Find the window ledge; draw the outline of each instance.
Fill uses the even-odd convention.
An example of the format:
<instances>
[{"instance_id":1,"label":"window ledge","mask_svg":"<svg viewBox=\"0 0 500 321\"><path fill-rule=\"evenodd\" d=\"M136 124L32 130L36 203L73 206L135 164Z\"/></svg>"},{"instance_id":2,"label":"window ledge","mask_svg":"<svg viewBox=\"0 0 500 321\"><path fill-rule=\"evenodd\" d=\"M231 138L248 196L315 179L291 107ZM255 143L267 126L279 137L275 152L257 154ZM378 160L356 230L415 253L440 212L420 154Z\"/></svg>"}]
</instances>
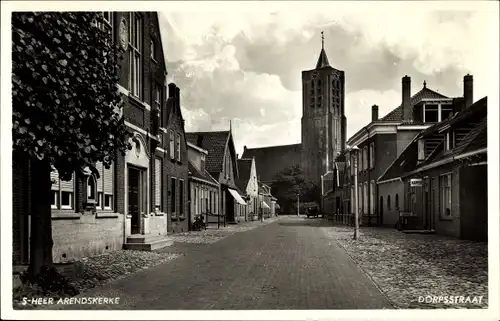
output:
<instances>
[{"instance_id":1,"label":"window ledge","mask_svg":"<svg viewBox=\"0 0 500 321\"><path fill-rule=\"evenodd\" d=\"M127 214L126 217L127 219L131 219L132 217L132 215L131 214Z\"/></svg>"},{"instance_id":2,"label":"window ledge","mask_svg":"<svg viewBox=\"0 0 500 321\"><path fill-rule=\"evenodd\" d=\"M163 212L155 212L154 215L157 216L165 216L165 213Z\"/></svg>"},{"instance_id":3,"label":"window ledge","mask_svg":"<svg viewBox=\"0 0 500 321\"><path fill-rule=\"evenodd\" d=\"M144 110L148 109L146 107L139 97L130 92L128 96L130 101L134 103L136 105Z\"/></svg>"},{"instance_id":4,"label":"window ledge","mask_svg":"<svg viewBox=\"0 0 500 321\"><path fill-rule=\"evenodd\" d=\"M97 212L96 214L96 218L117 218L119 217L118 213L110 212Z\"/></svg>"},{"instance_id":5,"label":"window ledge","mask_svg":"<svg viewBox=\"0 0 500 321\"><path fill-rule=\"evenodd\" d=\"M52 220L56 220L73 219L80 219L82 215L81 213L77 213L72 210L66 210L68 211L61 210L57 210L59 211L52 211L52 215L51 216Z\"/></svg>"}]
</instances>

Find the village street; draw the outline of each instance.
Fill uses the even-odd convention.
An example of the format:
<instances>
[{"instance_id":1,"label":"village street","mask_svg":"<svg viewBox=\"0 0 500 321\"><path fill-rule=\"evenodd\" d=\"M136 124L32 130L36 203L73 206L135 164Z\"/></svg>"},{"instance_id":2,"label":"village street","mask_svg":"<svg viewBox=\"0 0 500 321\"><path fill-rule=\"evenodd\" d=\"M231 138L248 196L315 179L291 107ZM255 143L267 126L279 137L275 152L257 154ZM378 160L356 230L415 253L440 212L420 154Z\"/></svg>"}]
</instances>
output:
<instances>
[{"instance_id":1,"label":"village street","mask_svg":"<svg viewBox=\"0 0 500 321\"><path fill-rule=\"evenodd\" d=\"M80 295L87 297L120 297L120 305L99 306L99 308L120 309L357 309L380 309L393 307L385 297L339 245L318 228L324 220L293 216L280 217L277 221L252 230L233 234L213 244L179 244L161 250L167 252L179 251L185 255L166 263L140 272L132 276L113 282ZM96 309L93 305L67 305L50 308L79 309Z\"/></svg>"}]
</instances>

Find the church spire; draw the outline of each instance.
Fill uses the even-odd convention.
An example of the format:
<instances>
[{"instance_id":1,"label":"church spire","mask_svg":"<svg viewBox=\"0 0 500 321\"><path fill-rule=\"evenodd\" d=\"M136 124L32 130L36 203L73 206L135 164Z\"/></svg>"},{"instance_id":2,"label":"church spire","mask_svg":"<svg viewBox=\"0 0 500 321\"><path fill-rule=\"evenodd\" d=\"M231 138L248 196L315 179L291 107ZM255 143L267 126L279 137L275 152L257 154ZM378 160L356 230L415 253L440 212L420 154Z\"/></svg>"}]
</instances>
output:
<instances>
[{"instance_id":1,"label":"church spire","mask_svg":"<svg viewBox=\"0 0 500 321\"><path fill-rule=\"evenodd\" d=\"M319 58L317 63L316 68L317 69L325 67L330 67L328 59L326 53L324 49L324 33L322 30L321 35L321 39L322 47Z\"/></svg>"}]
</instances>

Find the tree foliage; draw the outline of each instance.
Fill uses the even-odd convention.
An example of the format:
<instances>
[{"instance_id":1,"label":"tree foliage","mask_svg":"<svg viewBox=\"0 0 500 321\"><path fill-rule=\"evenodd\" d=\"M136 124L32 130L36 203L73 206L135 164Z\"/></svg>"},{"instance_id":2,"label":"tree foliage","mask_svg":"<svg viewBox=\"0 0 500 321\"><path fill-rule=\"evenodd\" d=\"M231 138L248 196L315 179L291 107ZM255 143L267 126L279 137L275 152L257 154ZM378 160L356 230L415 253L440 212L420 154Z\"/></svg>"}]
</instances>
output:
<instances>
[{"instance_id":1,"label":"tree foliage","mask_svg":"<svg viewBox=\"0 0 500 321\"><path fill-rule=\"evenodd\" d=\"M272 185L272 194L278 199L279 203L284 205L285 207L296 202L297 198L297 194L299 194L300 200L304 202L310 202L315 201L320 205L320 187L312 182L306 180L302 170L299 165L293 165L288 167L287 167L275 175Z\"/></svg>"},{"instance_id":2,"label":"tree foliage","mask_svg":"<svg viewBox=\"0 0 500 321\"><path fill-rule=\"evenodd\" d=\"M99 26L105 26L102 15L96 12L18 12L12 14L12 51L13 147L15 155L21 155L21 159L29 160L32 186L31 203L30 266L28 270L31 279L40 284L45 284L44 280L54 279L54 270L52 266L52 236L50 194L51 184L50 177L51 165L58 169L60 180L70 180L75 171L79 176L85 167L93 169L96 162L101 160L108 169L118 152L124 153L132 147L128 141L129 135L120 112L123 103L117 89L119 78L118 53L111 41L110 33Z\"/></svg>"},{"instance_id":3,"label":"tree foliage","mask_svg":"<svg viewBox=\"0 0 500 321\"><path fill-rule=\"evenodd\" d=\"M32 160L48 160L58 171L61 179L68 180L73 172L101 161L108 168L117 151L125 152L129 147L127 131L119 112L123 104L116 87L119 77L118 55L107 31L97 26L99 22L103 24L102 16L95 12L20 12L12 14L12 56L13 64L12 87L13 109L13 142L14 148L24 152Z\"/></svg>"}]
</instances>

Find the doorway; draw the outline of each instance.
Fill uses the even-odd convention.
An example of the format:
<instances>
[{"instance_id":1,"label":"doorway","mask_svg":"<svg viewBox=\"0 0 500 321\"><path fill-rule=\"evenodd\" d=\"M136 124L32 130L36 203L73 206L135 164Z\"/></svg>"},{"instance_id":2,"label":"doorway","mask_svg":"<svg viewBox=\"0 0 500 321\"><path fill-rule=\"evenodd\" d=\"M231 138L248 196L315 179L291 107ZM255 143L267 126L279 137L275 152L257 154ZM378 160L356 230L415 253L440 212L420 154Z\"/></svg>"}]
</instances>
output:
<instances>
[{"instance_id":1,"label":"doorway","mask_svg":"<svg viewBox=\"0 0 500 321\"><path fill-rule=\"evenodd\" d=\"M142 210L141 201L141 170L133 167L129 167L128 170L128 214L131 215L131 235L140 234L141 228L140 223L140 215Z\"/></svg>"}]
</instances>

